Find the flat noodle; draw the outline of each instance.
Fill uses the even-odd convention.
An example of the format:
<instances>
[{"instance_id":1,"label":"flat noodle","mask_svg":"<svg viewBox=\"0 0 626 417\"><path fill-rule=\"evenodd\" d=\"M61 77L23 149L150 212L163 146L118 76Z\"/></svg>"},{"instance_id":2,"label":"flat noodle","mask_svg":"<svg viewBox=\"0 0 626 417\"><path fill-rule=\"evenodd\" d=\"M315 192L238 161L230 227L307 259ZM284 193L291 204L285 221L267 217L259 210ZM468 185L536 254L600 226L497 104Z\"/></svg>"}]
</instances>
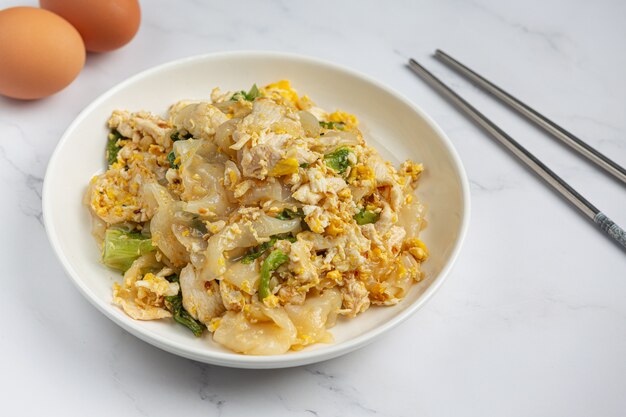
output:
<instances>
[{"instance_id":1,"label":"flat noodle","mask_svg":"<svg viewBox=\"0 0 626 417\"><path fill-rule=\"evenodd\" d=\"M342 300L340 292L335 289L328 289L320 295L307 297L302 305L286 305L285 309L289 317L296 327L297 331L298 342L291 347L295 349L300 349L307 345L313 344L319 342L332 342L333 338L331 333L326 330L335 324L338 312L341 306Z\"/></svg>"},{"instance_id":2,"label":"flat noodle","mask_svg":"<svg viewBox=\"0 0 626 417\"><path fill-rule=\"evenodd\" d=\"M247 312L243 311L236 313L231 311L227 312L221 320L217 329L214 334L214 340L228 348L240 353L252 355L270 355L286 353L298 340L296 328L282 307L274 308L269 308L259 303L250 306Z\"/></svg>"}]
</instances>

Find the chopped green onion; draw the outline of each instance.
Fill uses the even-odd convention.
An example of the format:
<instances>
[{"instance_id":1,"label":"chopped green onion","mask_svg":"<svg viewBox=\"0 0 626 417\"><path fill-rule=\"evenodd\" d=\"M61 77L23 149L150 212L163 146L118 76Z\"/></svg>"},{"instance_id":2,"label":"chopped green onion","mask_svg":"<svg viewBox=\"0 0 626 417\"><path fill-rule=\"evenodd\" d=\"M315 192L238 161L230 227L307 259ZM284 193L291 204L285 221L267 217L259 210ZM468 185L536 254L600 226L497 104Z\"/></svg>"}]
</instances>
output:
<instances>
[{"instance_id":1,"label":"chopped green onion","mask_svg":"<svg viewBox=\"0 0 626 417\"><path fill-rule=\"evenodd\" d=\"M350 164L349 159L350 149L346 148L340 148L331 153L325 155L324 160L327 166L342 175L347 169Z\"/></svg>"},{"instance_id":2,"label":"chopped green onion","mask_svg":"<svg viewBox=\"0 0 626 417\"><path fill-rule=\"evenodd\" d=\"M184 309L183 304L182 292L180 291L176 296L166 296L165 299L169 306L174 320L190 329L196 337L200 337L205 329L204 325L200 322L196 320ZM170 282L178 282L178 275L172 275L174 276L166 277ZM171 281L170 277L174 277Z\"/></svg>"},{"instance_id":3,"label":"chopped green onion","mask_svg":"<svg viewBox=\"0 0 626 417\"><path fill-rule=\"evenodd\" d=\"M305 169L309 167L310 165L310 163L303 163L298 166L301 168L305 168Z\"/></svg>"},{"instance_id":4,"label":"chopped green onion","mask_svg":"<svg viewBox=\"0 0 626 417\"><path fill-rule=\"evenodd\" d=\"M261 93L256 84L253 84L253 85L250 90L246 93L246 92L242 90L238 92L234 93L230 100L236 101L240 100L253 101L257 98L261 97Z\"/></svg>"},{"instance_id":5,"label":"chopped green onion","mask_svg":"<svg viewBox=\"0 0 626 417\"><path fill-rule=\"evenodd\" d=\"M259 286L259 298L262 300L270 295L269 282L270 284L271 273L277 269L283 264L289 260L289 256L280 250L276 249L277 250L272 251L269 255L264 261L261 267L260 279Z\"/></svg>"},{"instance_id":6,"label":"chopped green onion","mask_svg":"<svg viewBox=\"0 0 626 417\"><path fill-rule=\"evenodd\" d=\"M379 220L379 214L375 212L368 210L363 209L358 213L354 216L354 218L358 225L363 225L367 224L374 223Z\"/></svg>"},{"instance_id":7,"label":"chopped green onion","mask_svg":"<svg viewBox=\"0 0 626 417\"><path fill-rule=\"evenodd\" d=\"M125 272L137 258L156 249L152 244L151 239L146 237L139 233L135 232L125 232L118 229L108 228L105 233L102 258L104 264L112 268Z\"/></svg>"},{"instance_id":8,"label":"chopped green onion","mask_svg":"<svg viewBox=\"0 0 626 417\"><path fill-rule=\"evenodd\" d=\"M343 130L345 129L345 124L341 122L331 122L319 121L320 126L327 129L332 130L332 129Z\"/></svg>"},{"instance_id":9,"label":"chopped green onion","mask_svg":"<svg viewBox=\"0 0 626 417\"><path fill-rule=\"evenodd\" d=\"M122 136L116 129L112 129L108 136L107 144L106 149L106 157L109 166L117 161L117 157L121 147L118 143Z\"/></svg>"}]
</instances>

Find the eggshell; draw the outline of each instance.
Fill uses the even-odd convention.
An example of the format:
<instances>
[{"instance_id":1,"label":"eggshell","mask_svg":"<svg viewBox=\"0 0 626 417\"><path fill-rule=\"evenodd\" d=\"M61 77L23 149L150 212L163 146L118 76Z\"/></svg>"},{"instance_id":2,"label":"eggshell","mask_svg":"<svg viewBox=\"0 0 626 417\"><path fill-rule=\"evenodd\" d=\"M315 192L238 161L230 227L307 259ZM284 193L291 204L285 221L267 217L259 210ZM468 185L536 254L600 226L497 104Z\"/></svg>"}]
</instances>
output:
<instances>
[{"instance_id":1,"label":"eggshell","mask_svg":"<svg viewBox=\"0 0 626 417\"><path fill-rule=\"evenodd\" d=\"M87 51L98 52L104 52L114 50L128 43L135 35L138 30L140 22L140 8L138 0L40 0L40 6L61 16L74 25L83 38Z\"/></svg>"},{"instance_id":2,"label":"eggshell","mask_svg":"<svg viewBox=\"0 0 626 417\"><path fill-rule=\"evenodd\" d=\"M84 66L86 53L83 41L77 30L64 19L49 11L30 7L15 7L0 11L0 94L17 99L33 99L45 97L60 91L74 80Z\"/></svg>"}]
</instances>

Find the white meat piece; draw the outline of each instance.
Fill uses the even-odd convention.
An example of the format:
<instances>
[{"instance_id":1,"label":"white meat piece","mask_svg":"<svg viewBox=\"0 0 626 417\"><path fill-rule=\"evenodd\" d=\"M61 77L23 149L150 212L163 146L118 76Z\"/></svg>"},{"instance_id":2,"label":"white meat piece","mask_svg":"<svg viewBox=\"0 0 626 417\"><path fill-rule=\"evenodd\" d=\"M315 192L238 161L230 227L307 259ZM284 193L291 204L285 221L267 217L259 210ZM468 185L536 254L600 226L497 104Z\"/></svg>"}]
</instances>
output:
<instances>
[{"instance_id":1,"label":"white meat piece","mask_svg":"<svg viewBox=\"0 0 626 417\"><path fill-rule=\"evenodd\" d=\"M345 278L345 284L341 288L342 301L343 300L341 313L351 318L355 317L356 315L365 311L370 307L370 300L368 295L368 291L363 282L357 280L353 278Z\"/></svg>"},{"instance_id":2,"label":"white meat piece","mask_svg":"<svg viewBox=\"0 0 626 417\"><path fill-rule=\"evenodd\" d=\"M311 187L309 183L301 185L293 194L292 197L297 200L303 203L311 205L315 205L321 200L323 196L319 194L315 193L311 191Z\"/></svg>"},{"instance_id":3,"label":"white meat piece","mask_svg":"<svg viewBox=\"0 0 626 417\"><path fill-rule=\"evenodd\" d=\"M135 140L139 140L147 136L152 138L155 143L167 147L171 146L171 142L170 135L171 127L168 122L159 117L146 112L131 113L127 111L115 110L109 119L108 124L111 129L115 129L123 136Z\"/></svg>"},{"instance_id":4,"label":"white meat piece","mask_svg":"<svg viewBox=\"0 0 626 417\"><path fill-rule=\"evenodd\" d=\"M317 270L311 259L313 244L309 241L298 239L297 241L291 244L290 253L290 261L288 267L290 271L294 273L299 281L304 284L317 282L319 277Z\"/></svg>"},{"instance_id":5,"label":"white meat piece","mask_svg":"<svg viewBox=\"0 0 626 417\"><path fill-rule=\"evenodd\" d=\"M262 132L266 132L270 130L271 126L282 118L284 114L280 106L269 100L256 100L253 105L252 112L242 119L232 135L236 143L231 146L231 149L238 150L242 148L253 136L259 136Z\"/></svg>"},{"instance_id":6,"label":"white meat piece","mask_svg":"<svg viewBox=\"0 0 626 417\"><path fill-rule=\"evenodd\" d=\"M389 252L396 253L400 251L403 241L406 235L406 232L404 228L396 226L391 226L387 233L385 234L384 238L385 244L384 246Z\"/></svg>"}]
</instances>

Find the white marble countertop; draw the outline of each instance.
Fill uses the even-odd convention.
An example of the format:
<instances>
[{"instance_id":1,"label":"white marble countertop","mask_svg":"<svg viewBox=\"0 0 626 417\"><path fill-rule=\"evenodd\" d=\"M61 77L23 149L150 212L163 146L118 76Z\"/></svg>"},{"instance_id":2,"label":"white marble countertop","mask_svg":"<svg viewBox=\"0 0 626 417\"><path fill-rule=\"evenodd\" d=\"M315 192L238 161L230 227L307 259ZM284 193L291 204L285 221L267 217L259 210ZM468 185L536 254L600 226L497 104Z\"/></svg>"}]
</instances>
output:
<instances>
[{"instance_id":1,"label":"white marble countertop","mask_svg":"<svg viewBox=\"0 0 626 417\"><path fill-rule=\"evenodd\" d=\"M622 163L626 162L626 25L626 2L605 0L592 2L552 1L505 2L494 0L455 1L349 2L248 2L158 1L143 1L143 25L132 43L117 52L89 56L85 70L69 88L46 101L20 102L0 98L0 182L2 187L0 257L3 266L0 347L2 414L9 416L60 415L121 416L219 415L224 416L489 416L623 416L626 403L626 259L622 251L403 66L408 56L416 57L523 143L617 222L626 225L626 189L459 78L430 56L436 47L442 48L547 114ZM69 281L48 244L41 218L41 188L46 165L59 137L78 112L104 91L129 76L154 65L195 54L236 49L270 49L316 56L362 71L399 90L431 114L456 144L471 181L473 211L469 234L455 269L441 290L416 315L374 344L341 358L311 366L273 371L246 371L204 365L168 354L131 336L94 309ZM35 1L0 0L1 8Z\"/></svg>"}]
</instances>

